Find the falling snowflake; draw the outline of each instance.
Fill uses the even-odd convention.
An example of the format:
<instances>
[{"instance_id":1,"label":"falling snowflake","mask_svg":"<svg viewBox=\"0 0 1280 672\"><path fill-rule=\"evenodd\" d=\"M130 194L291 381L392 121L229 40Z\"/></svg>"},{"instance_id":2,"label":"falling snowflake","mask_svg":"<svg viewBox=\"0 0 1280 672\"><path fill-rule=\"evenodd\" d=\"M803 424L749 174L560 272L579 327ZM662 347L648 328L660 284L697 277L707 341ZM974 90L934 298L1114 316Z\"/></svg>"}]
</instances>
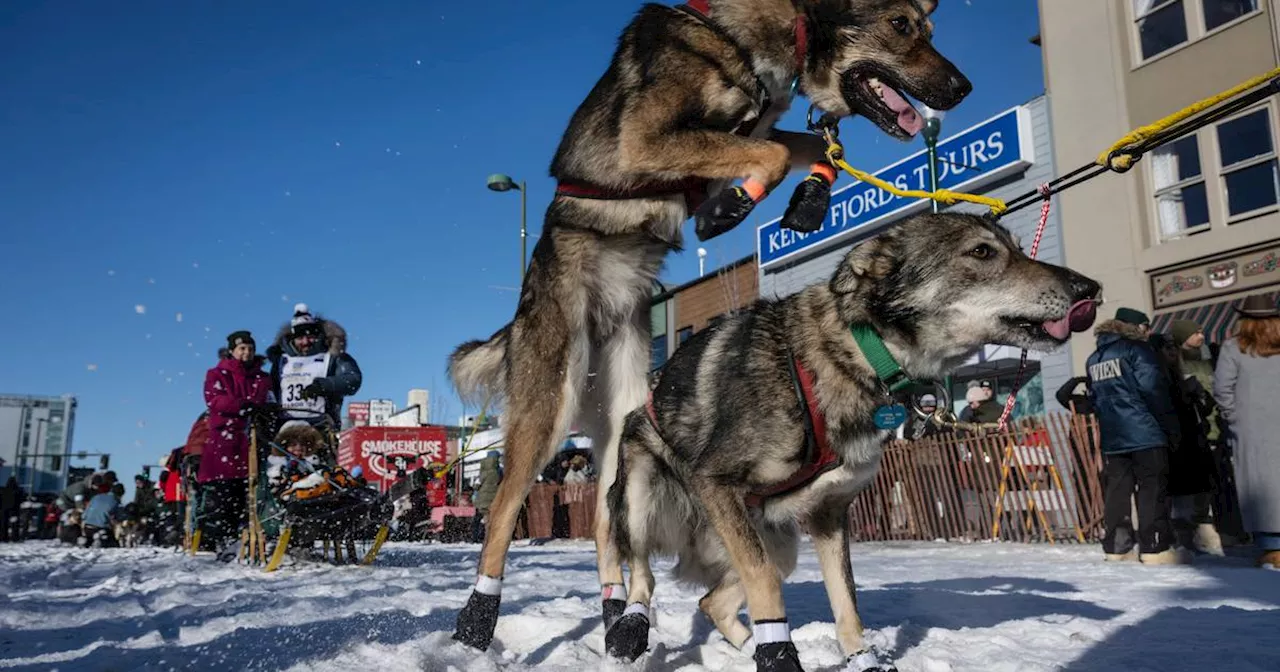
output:
<instances>
[{"instance_id":1,"label":"falling snowflake","mask_svg":"<svg viewBox=\"0 0 1280 672\"><path fill-rule=\"evenodd\" d=\"M96 364L91 363L87 365L87 370L90 371L95 371L98 369L98 365Z\"/></svg>"},{"instance_id":2,"label":"falling snowflake","mask_svg":"<svg viewBox=\"0 0 1280 672\"><path fill-rule=\"evenodd\" d=\"M148 278L148 284L154 285L155 283L155 279L153 278Z\"/></svg>"},{"instance_id":3,"label":"falling snowflake","mask_svg":"<svg viewBox=\"0 0 1280 672\"><path fill-rule=\"evenodd\" d=\"M341 147L341 143L336 141L335 142L335 147Z\"/></svg>"},{"instance_id":4,"label":"falling snowflake","mask_svg":"<svg viewBox=\"0 0 1280 672\"><path fill-rule=\"evenodd\" d=\"M386 148L385 150L388 154L389 153L392 151L390 148Z\"/></svg>"},{"instance_id":5,"label":"falling snowflake","mask_svg":"<svg viewBox=\"0 0 1280 672\"><path fill-rule=\"evenodd\" d=\"M150 333L146 333L148 334L145 334L145 338L148 340L151 339L152 335Z\"/></svg>"},{"instance_id":6,"label":"falling snowflake","mask_svg":"<svg viewBox=\"0 0 1280 672\"><path fill-rule=\"evenodd\" d=\"M146 424L144 420L138 420L137 423L137 427L141 428L145 428Z\"/></svg>"},{"instance_id":7,"label":"falling snowflake","mask_svg":"<svg viewBox=\"0 0 1280 672\"><path fill-rule=\"evenodd\" d=\"M183 315L181 312L177 312L175 317L176 321L177 322L181 323L183 320Z\"/></svg>"},{"instance_id":8,"label":"falling snowflake","mask_svg":"<svg viewBox=\"0 0 1280 672\"><path fill-rule=\"evenodd\" d=\"M144 444L142 440L135 440L135 446L140 447L142 447Z\"/></svg>"},{"instance_id":9,"label":"falling snowflake","mask_svg":"<svg viewBox=\"0 0 1280 672\"><path fill-rule=\"evenodd\" d=\"M211 330L211 328L209 326L205 326L204 329L205 332L210 332Z\"/></svg>"},{"instance_id":10,"label":"falling snowflake","mask_svg":"<svg viewBox=\"0 0 1280 672\"><path fill-rule=\"evenodd\" d=\"M108 276L113 276L117 273L113 270L108 270L107 273Z\"/></svg>"},{"instance_id":11,"label":"falling snowflake","mask_svg":"<svg viewBox=\"0 0 1280 672\"><path fill-rule=\"evenodd\" d=\"M199 268L199 266L198 262L193 262L192 267L195 268Z\"/></svg>"},{"instance_id":12,"label":"falling snowflake","mask_svg":"<svg viewBox=\"0 0 1280 672\"><path fill-rule=\"evenodd\" d=\"M421 65L422 61L419 59L415 61L416 66L417 65Z\"/></svg>"},{"instance_id":13,"label":"falling snowflake","mask_svg":"<svg viewBox=\"0 0 1280 672\"><path fill-rule=\"evenodd\" d=\"M185 376L185 373L180 371L179 373L178 371L178 376L181 377Z\"/></svg>"},{"instance_id":14,"label":"falling snowflake","mask_svg":"<svg viewBox=\"0 0 1280 672\"><path fill-rule=\"evenodd\" d=\"M160 369L158 373L160 375L164 375L165 370L164 369Z\"/></svg>"},{"instance_id":15,"label":"falling snowflake","mask_svg":"<svg viewBox=\"0 0 1280 672\"><path fill-rule=\"evenodd\" d=\"M289 299L288 295L281 295L281 301L283 302L287 302Z\"/></svg>"},{"instance_id":16,"label":"falling snowflake","mask_svg":"<svg viewBox=\"0 0 1280 672\"><path fill-rule=\"evenodd\" d=\"M138 303L135 307L135 313L140 314L145 314L146 310L146 306Z\"/></svg>"},{"instance_id":17,"label":"falling snowflake","mask_svg":"<svg viewBox=\"0 0 1280 672\"><path fill-rule=\"evenodd\" d=\"M396 156L400 156L402 154L398 151L397 151L393 154Z\"/></svg>"},{"instance_id":18,"label":"falling snowflake","mask_svg":"<svg viewBox=\"0 0 1280 672\"><path fill-rule=\"evenodd\" d=\"M291 191L287 190L283 194L287 197L291 196Z\"/></svg>"},{"instance_id":19,"label":"falling snowflake","mask_svg":"<svg viewBox=\"0 0 1280 672\"><path fill-rule=\"evenodd\" d=\"M194 346L193 342L188 342L187 345L188 348L192 348Z\"/></svg>"},{"instance_id":20,"label":"falling snowflake","mask_svg":"<svg viewBox=\"0 0 1280 672\"><path fill-rule=\"evenodd\" d=\"M166 377L166 383L172 383L173 380L172 377Z\"/></svg>"}]
</instances>

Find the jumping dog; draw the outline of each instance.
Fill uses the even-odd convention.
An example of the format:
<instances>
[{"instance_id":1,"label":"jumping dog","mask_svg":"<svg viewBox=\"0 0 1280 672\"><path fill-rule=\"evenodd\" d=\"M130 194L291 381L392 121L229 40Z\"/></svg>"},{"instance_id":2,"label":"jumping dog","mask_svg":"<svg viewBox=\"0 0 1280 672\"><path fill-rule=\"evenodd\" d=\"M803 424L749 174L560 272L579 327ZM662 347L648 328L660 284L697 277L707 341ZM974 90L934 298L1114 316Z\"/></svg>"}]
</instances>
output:
<instances>
[{"instance_id":1,"label":"jumping dog","mask_svg":"<svg viewBox=\"0 0 1280 672\"><path fill-rule=\"evenodd\" d=\"M827 209L834 170L824 160L825 143L815 135L773 128L798 93L835 119L859 113L895 139L914 137L924 123L906 96L938 109L951 109L971 91L971 82L931 46L933 0L692 0L681 6L645 4L622 33L609 66L571 118L550 167L558 185L524 280L514 318L486 340L464 343L451 354L448 367L453 383L465 401L502 400L505 441L504 477L492 503L475 588L458 617L454 639L483 650L489 646L496 625L506 558L520 507L542 466L551 459L575 419L592 438L597 464L602 465L595 535L606 626L619 616L626 601L620 562L610 547L605 493L614 476L617 444L625 415L643 402L648 386L650 292L668 251L682 249L682 223L692 215L700 238L732 228L794 168L811 167L785 214L784 223L795 230L816 231Z\"/></svg>"}]
</instances>

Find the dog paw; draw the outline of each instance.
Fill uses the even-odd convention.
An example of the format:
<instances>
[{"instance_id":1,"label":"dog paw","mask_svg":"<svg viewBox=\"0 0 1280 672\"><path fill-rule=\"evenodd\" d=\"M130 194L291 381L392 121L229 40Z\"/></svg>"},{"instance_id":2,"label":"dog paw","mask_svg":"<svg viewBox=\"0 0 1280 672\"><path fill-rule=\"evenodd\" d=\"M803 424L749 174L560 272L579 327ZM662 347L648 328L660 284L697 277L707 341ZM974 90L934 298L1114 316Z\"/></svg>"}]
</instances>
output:
<instances>
[{"instance_id":1,"label":"dog paw","mask_svg":"<svg viewBox=\"0 0 1280 672\"><path fill-rule=\"evenodd\" d=\"M459 612L455 632L452 637L455 640L482 651L487 649L492 640L498 617L501 596L482 593L473 590L464 608Z\"/></svg>"},{"instance_id":2,"label":"dog paw","mask_svg":"<svg viewBox=\"0 0 1280 672\"><path fill-rule=\"evenodd\" d=\"M873 648L868 648L849 656L840 672L897 672L896 666L891 662L882 662L886 658Z\"/></svg>"},{"instance_id":3,"label":"dog paw","mask_svg":"<svg viewBox=\"0 0 1280 672\"><path fill-rule=\"evenodd\" d=\"M830 207L831 195L831 184L821 175L815 173L802 180L793 193L789 205L780 222L780 227L803 233L811 233L820 229Z\"/></svg>"},{"instance_id":4,"label":"dog paw","mask_svg":"<svg viewBox=\"0 0 1280 672\"><path fill-rule=\"evenodd\" d=\"M729 231L745 220L757 203L744 187L738 186L723 191L703 203L694 213L696 235L700 241L705 241Z\"/></svg>"},{"instance_id":5,"label":"dog paw","mask_svg":"<svg viewBox=\"0 0 1280 672\"><path fill-rule=\"evenodd\" d=\"M627 613L618 618L608 630L605 637L606 650L609 656L629 662L634 661L647 650L650 625L648 617L642 613Z\"/></svg>"},{"instance_id":6,"label":"dog paw","mask_svg":"<svg viewBox=\"0 0 1280 672\"><path fill-rule=\"evenodd\" d=\"M626 601L619 599L604 599L602 605L603 619L605 630L608 631L613 625L624 613L626 606Z\"/></svg>"},{"instance_id":7,"label":"dog paw","mask_svg":"<svg viewBox=\"0 0 1280 672\"><path fill-rule=\"evenodd\" d=\"M791 641L784 642L769 642L756 645L752 658L756 663L757 672L803 672L797 650Z\"/></svg>"}]
</instances>

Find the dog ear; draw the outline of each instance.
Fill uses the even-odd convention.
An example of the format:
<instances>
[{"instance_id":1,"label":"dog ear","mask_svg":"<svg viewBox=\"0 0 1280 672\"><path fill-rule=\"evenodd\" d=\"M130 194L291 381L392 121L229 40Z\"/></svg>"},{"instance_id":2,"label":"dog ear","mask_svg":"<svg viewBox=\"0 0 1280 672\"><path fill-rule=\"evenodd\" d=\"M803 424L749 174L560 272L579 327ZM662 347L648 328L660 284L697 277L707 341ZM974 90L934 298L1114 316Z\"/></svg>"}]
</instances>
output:
<instances>
[{"instance_id":1,"label":"dog ear","mask_svg":"<svg viewBox=\"0 0 1280 672\"><path fill-rule=\"evenodd\" d=\"M935 10L938 4L938 0L917 0L921 8L926 15L931 15Z\"/></svg>"},{"instance_id":2,"label":"dog ear","mask_svg":"<svg viewBox=\"0 0 1280 672\"><path fill-rule=\"evenodd\" d=\"M855 292L864 280L880 280L888 276L893 270L897 261L894 242L888 234L882 234L876 237L858 244L847 253L829 284L830 291L838 295L846 295Z\"/></svg>"}]
</instances>

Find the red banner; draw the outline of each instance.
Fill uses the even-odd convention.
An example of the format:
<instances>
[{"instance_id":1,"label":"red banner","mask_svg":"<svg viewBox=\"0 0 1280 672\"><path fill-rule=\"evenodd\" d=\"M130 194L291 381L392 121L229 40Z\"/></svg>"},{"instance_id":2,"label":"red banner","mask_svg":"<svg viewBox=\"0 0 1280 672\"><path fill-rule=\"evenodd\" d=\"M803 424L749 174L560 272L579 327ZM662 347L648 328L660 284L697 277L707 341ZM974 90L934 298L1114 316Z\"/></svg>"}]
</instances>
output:
<instances>
[{"instance_id":1,"label":"red banner","mask_svg":"<svg viewBox=\"0 0 1280 672\"><path fill-rule=\"evenodd\" d=\"M419 427L356 427L340 433L338 463L349 472L355 466L361 466L364 478L382 488L382 481L389 483L395 480L398 466L402 466L407 473L432 462L444 462L447 456L447 437L445 428L438 426Z\"/></svg>"}]
</instances>

